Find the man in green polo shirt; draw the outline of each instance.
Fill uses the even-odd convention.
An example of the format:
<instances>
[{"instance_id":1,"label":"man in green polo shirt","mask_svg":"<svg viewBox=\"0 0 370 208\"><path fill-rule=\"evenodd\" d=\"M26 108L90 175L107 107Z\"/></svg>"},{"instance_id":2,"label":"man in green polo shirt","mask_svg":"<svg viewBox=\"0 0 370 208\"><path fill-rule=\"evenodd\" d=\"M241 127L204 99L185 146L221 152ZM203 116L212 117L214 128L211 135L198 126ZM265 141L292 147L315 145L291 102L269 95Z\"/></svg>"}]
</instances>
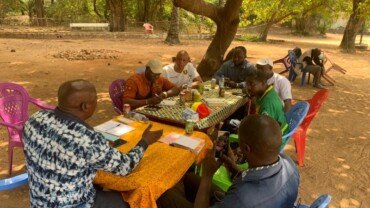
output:
<instances>
[{"instance_id":1,"label":"man in green polo shirt","mask_svg":"<svg viewBox=\"0 0 370 208\"><path fill-rule=\"evenodd\" d=\"M283 135L289 131L289 128L284 111L284 109L280 99L278 95L274 89L273 85L267 85L267 78L263 72L259 71L254 71L248 75L246 79L246 86L247 90L251 97L254 97L255 99L256 110L257 114L261 114L270 116L278 122L281 128Z\"/></svg>"}]
</instances>

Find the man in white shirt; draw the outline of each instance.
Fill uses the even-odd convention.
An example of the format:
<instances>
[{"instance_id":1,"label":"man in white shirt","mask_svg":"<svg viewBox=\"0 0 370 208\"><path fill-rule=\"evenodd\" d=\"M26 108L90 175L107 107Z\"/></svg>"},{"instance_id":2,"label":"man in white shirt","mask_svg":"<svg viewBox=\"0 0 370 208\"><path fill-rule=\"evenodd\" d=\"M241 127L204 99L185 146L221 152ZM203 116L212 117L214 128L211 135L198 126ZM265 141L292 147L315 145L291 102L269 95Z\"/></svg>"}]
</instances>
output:
<instances>
[{"instance_id":1,"label":"man in white shirt","mask_svg":"<svg viewBox=\"0 0 370 208\"><path fill-rule=\"evenodd\" d=\"M188 54L185 50L182 50L177 53L175 62L164 67L163 70L162 76L166 78L176 85L178 87L184 87L190 84L191 82L192 88L196 88L199 84L203 82L199 74L196 69L190 61L190 58Z\"/></svg>"},{"instance_id":2,"label":"man in white shirt","mask_svg":"<svg viewBox=\"0 0 370 208\"><path fill-rule=\"evenodd\" d=\"M275 90L278 94L284 105L284 111L287 112L289 111L292 105L291 100L292 102L291 84L287 78L277 73L274 73L272 69L273 69L273 63L270 59L266 58L261 58L256 64L256 68L261 71L264 72L268 79L267 82L268 85L273 85Z\"/></svg>"}]
</instances>

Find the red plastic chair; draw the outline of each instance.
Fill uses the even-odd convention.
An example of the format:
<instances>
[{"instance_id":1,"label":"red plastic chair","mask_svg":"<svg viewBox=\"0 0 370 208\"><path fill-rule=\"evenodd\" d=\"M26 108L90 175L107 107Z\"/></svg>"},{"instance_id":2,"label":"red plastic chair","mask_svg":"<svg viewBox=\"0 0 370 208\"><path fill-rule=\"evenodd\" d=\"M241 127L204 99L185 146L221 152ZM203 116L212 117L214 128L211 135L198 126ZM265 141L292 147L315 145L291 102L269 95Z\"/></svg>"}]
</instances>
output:
<instances>
[{"instance_id":1,"label":"red plastic chair","mask_svg":"<svg viewBox=\"0 0 370 208\"><path fill-rule=\"evenodd\" d=\"M285 68L286 69L280 72L279 73L279 74L283 74L290 71L289 68L290 70L291 65L289 57L289 54L284 57L280 59L273 61L273 64L280 63L282 63L284 66Z\"/></svg>"},{"instance_id":2,"label":"red plastic chair","mask_svg":"<svg viewBox=\"0 0 370 208\"><path fill-rule=\"evenodd\" d=\"M297 130L293 135L293 136L295 143L297 155L298 165L303 167L304 163L305 145L306 140L306 136L307 130L311 122L314 118L327 98L329 93L329 89L323 89L317 92L316 92L314 96L308 101L310 105L309 111L308 111L307 115Z\"/></svg>"},{"instance_id":3,"label":"red plastic chair","mask_svg":"<svg viewBox=\"0 0 370 208\"><path fill-rule=\"evenodd\" d=\"M22 139L24 123L29 119L28 110L28 103L30 102L42 109L52 110L56 107L44 104L43 102L34 98L30 97L26 90L22 86L12 83L0 83L0 116L3 121L0 121L0 125L7 127L9 139L8 151L9 169L9 175L11 175L12 171L13 151L14 147L23 147Z\"/></svg>"},{"instance_id":4,"label":"red plastic chair","mask_svg":"<svg viewBox=\"0 0 370 208\"><path fill-rule=\"evenodd\" d=\"M123 101L122 101L124 89L125 84L125 80L121 79L119 79L112 82L109 88L109 94L112 101L112 105L114 109L117 114L122 115L123 105Z\"/></svg>"}]
</instances>

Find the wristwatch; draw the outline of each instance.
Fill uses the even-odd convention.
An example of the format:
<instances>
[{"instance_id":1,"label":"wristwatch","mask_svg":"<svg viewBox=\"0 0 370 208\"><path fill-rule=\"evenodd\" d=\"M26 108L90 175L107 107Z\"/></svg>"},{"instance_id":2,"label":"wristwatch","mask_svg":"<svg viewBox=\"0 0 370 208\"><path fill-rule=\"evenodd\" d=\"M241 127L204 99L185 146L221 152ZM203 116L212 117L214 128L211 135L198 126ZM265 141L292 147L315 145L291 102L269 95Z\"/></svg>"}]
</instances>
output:
<instances>
[{"instance_id":1,"label":"wristwatch","mask_svg":"<svg viewBox=\"0 0 370 208\"><path fill-rule=\"evenodd\" d=\"M166 99L168 95L168 93L166 92L162 92L165 96Z\"/></svg>"}]
</instances>

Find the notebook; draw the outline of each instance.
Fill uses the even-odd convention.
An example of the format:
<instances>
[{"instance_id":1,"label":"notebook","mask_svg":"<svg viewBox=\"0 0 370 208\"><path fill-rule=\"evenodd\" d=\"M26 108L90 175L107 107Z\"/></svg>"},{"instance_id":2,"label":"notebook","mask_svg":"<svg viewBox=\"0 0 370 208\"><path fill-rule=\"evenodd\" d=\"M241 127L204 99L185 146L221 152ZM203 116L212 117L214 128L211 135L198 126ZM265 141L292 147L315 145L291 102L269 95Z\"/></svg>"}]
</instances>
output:
<instances>
[{"instance_id":1,"label":"notebook","mask_svg":"<svg viewBox=\"0 0 370 208\"><path fill-rule=\"evenodd\" d=\"M122 135L134 130L135 128L132 127L115 121L113 121L111 120L99 125L94 128L97 132L98 131L112 135L119 137Z\"/></svg>"},{"instance_id":2,"label":"notebook","mask_svg":"<svg viewBox=\"0 0 370 208\"><path fill-rule=\"evenodd\" d=\"M200 154L199 153L203 148L205 145L205 144L204 140L200 139L201 138L191 137L175 133L171 133L166 136L160 139L159 141L170 145L190 150L191 151L196 154Z\"/></svg>"}]
</instances>

